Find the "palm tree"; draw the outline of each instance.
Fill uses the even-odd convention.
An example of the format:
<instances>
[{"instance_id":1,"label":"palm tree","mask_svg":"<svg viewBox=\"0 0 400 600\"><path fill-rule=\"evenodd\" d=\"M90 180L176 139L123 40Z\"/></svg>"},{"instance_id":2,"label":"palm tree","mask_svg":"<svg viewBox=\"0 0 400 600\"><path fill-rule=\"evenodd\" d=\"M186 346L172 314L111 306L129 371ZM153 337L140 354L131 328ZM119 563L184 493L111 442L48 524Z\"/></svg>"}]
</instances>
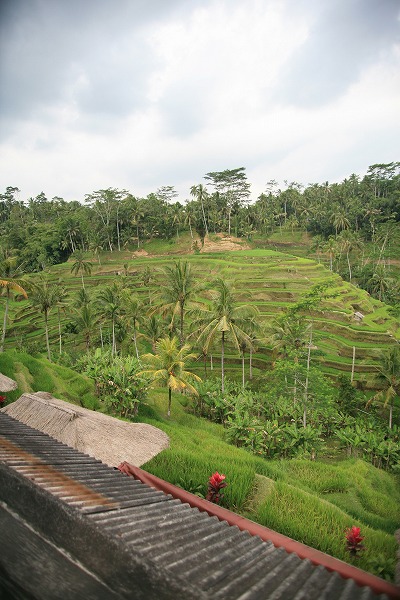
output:
<instances>
[{"instance_id":1,"label":"palm tree","mask_svg":"<svg viewBox=\"0 0 400 600\"><path fill-rule=\"evenodd\" d=\"M334 237L333 236L329 236L324 246L324 251L328 254L330 263L330 271L333 271L333 259L337 251L337 243Z\"/></svg>"},{"instance_id":2,"label":"palm tree","mask_svg":"<svg viewBox=\"0 0 400 600\"><path fill-rule=\"evenodd\" d=\"M122 309L121 294L121 288L115 281L114 283L103 288L98 294L97 299L97 303L103 316L107 318L111 319L112 339L112 357L117 353L116 344L116 325L118 317L121 313Z\"/></svg>"},{"instance_id":3,"label":"palm tree","mask_svg":"<svg viewBox=\"0 0 400 600\"><path fill-rule=\"evenodd\" d=\"M0 287L2 287L5 293L6 299L3 322L3 328L2 335L1 339L0 352L4 352L4 348L6 333L7 323L8 317L9 303L11 295L11 292L22 295L24 298L28 298L27 293L23 287L18 283L18 280L9 278L7 279L0 279Z\"/></svg>"},{"instance_id":4,"label":"palm tree","mask_svg":"<svg viewBox=\"0 0 400 600\"><path fill-rule=\"evenodd\" d=\"M101 265L101 260L100 253L103 249L103 246L97 237L90 242L89 249L91 251L97 256L98 264Z\"/></svg>"},{"instance_id":5,"label":"palm tree","mask_svg":"<svg viewBox=\"0 0 400 600\"><path fill-rule=\"evenodd\" d=\"M397 345L385 351L381 352L378 369L378 378L383 384L384 388L376 394L374 396L369 402L376 400L379 401L383 401L384 409L389 403L389 428L393 428L392 427L394 398L400 394L400 346Z\"/></svg>"},{"instance_id":6,"label":"palm tree","mask_svg":"<svg viewBox=\"0 0 400 600\"><path fill-rule=\"evenodd\" d=\"M86 349L89 352L91 345L91 337L94 329L98 322L98 318L90 305L82 305L79 310L76 311L76 315L75 322L79 331L83 334L85 343Z\"/></svg>"},{"instance_id":7,"label":"palm tree","mask_svg":"<svg viewBox=\"0 0 400 600\"><path fill-rule=\"evenodd\" d=\"M91 298L87 291L83 288L79 289L74 300L73 304L75 308L80 308L84 306L86 306L91 302Z\"/></svg>"},{"instance_id":8,"label":"palm tree","mask_svg":"<svg viewBox=\"0 0 400 600\"><path fill-rule=\"evenodd\" d=\"M339 230L344 230L350 228L350 222L348 218L344 209L340 207L336 206L333 211L331 215L331 222L335 228L335 232L336 238Z\"/></svg>"},{"instance_id":9,"label":"palm tree","mask_svg":"<svg viewBox=\"0 0 400 600\"><path fill-rule=\"evenodd\" d=\"M221 279L217 279L213 287L211 299L212 303L210 308L202 309L198 309L193 312L200 334L197 339L202 345L203 351L207 353L211 345L216 338L220 336L221 344L221 388L224 393L224 361L225 345L227 338L230 338L240 353L240 343L246 341L249 348L252 345L251 338L247 330L250 329L250 325L259 313L255 307L247 305L243 306L235 306L234 298L231 291L225 282Z\"/></svg>"},{"instance_id":10,"label":"palm tree","mask_svg":"<svg viewBox=\"0 0 400 600\"><path fill-rule=\"evenodd\" d=\"M61 320L61 311L64 310L64 313L67 305L64 301L68 295L68 291L62 283L60 279L58 282L57 307L58 326L59 338L59 354L63 353L62 352L62 343Z\"/></svg>"},{"instance_id":11,"label":"palm tree","mask_svg":"<svg viewBox=\"0 0 400 600\"><path fill-rule=\"evenodd\" d=\"M50 310L59 303L59 285L50 281L48 277L44 275L41 275L33 281L29 281L29 289L30 293L29 298L31 307L36 308L39 312L43 313L45 328L45 335L48 360L51 361L51 355L49 341L48 318Z\"/></svg>"},{"instance_id":12,"label":"palm tree","mask_svg":"<svg viewBox=\"0 0 400 600\"><path fill-rule=\"evenodd\" d=\"M257 335L260 331L261 327L259 323L256 319L250 319L246 327L246 332L248 335L250 342L246 339L241 339L240 344L240 348L242 360L242 387L244 390L245 384L245 354L248 350L249 354L249 379L252 380L252 357L253 353L258 349L258 345L261 340Z\"/></svg>"},{"instance_id":13,"label":"palm tree","mask_svg":"<svg viewBox=\"0 0 400 600\"><path fill-rule=\"evenodd\" d=\"M307 333L311 325L305 322L304 317L283 315L285 316L276 318L269 329L270 333L269 338L272 344L273 350L279 355L286 358L293 352L296 361L298 361L298 355L301 349L305 347L307 340Z\"/></svg>"},{"instance_id":14,"label":"palm tree","mask_svg":"<svg viewBox=\"0 0 400 600\"><path fill-rule=\"evenodd\" d=\"M141 205L136 205L136 207L132 209L131 214L131 224L135 226L136 227L136 231L137 247L139 250L140 246L140 242L139 231L140 221L145 215L143 209L139 206Z\"/></svg>"},{"instance_id":15,"label":"palm tree","mask_svg":"<svg viewBox=\"0 0 400 600\"><path fill-rule=\"evenodd\" d=\"M165 333L166 326L164 322L159 315L152 314L146 321L142 321L141 328L141 334L147 341L151 343L152 350L155 352L157 343Z\"/></svg>"},{"instance_id":16,"label":"palm tree","mask_svg":"<svg viewBox=\"0 0 400 600\"><path fill-rule=\"evenodd\" d=\"M200 202L203 221L205 233L208 237L208 229L206 217L204 207L204 201L207 196L207 191L203 183L198 185L193 185L190 190L190 194Z\"/></svg>"},{"instance_id":17,"label":"palm tree","mask_svg":"<svg viewBox=\"0 0 400 600\"><path fill-rule=\"evenodd\" d=\"M90 275L92 271L92 263L84 258L84 254L80 251L76 251L73 256L75 261L71 268L71 273L78 275L80 272L82 280L82 288L85 289L84 283L84 279L83 275L85 274Z\"/></svg>"},{"instance_id":18,"label":"palm tree","mask_svg":"<svg viewBox=\"0 0 400 600\"><path fill-rule=\"evenodd\" d=\"M129 290L124 291L125 318L127 322L128 327L132 327L132 336L134 344L137 359L139 359L139 355L137 343L137 334L138 326L142 319L144 312L144 307L143 303L138 296L133 296Z\"/></svg>"},{"instance_id":19,"label":"palm tree","mask_svg":"<svg viewBox=\"0 0 400 600\"><path fill-rule=\"evenodd\" d=\"M166 267L164 272L167 280L166 284L162 291L162 299L165 301L161 308L162 314L172 313L171 328L173 328L175 316L179 314L180 336L180 345L184 346L184 319L185 307L195 292L194 277L192 272L190 263L187 261L178 261L172 266Z\"/></svg>"},{"instance_id":20,"label":"palm tree","mask_svg":"<svg viewBox=\"0 0 400 600\"><path fill-rule=\"evenodd\" d=\"M385 301L389 291L390 296L390 290L394 289L396 284L395 279L388 276L386 269L382 266L378 265L375 269L371 277L367 282L367 290L372 294L377 295L380 301Z\"/></svg>"},{"instance_id":21,"label":"palm tree","mask_svg":"<svg viewBox=\"0 0 400 600\"><path fill-rule=\"evenodd\" d=\"M156 344L156 353L143 355L142 360L149 365L149 369L142 371L142 374L149 375L152 379L154 384L162 385L168 388L168 407L167 414L170 418L171 412L172 391L179 392L185 392L195 396L199 394L191 382L200 382L202 378L190 371L186 370L186 366L188 361L196 359L196 355L189 352L190 348L187 344L179 349L179 342L177 337L170 338L166 337L159 340Z\"/></svg>"},{"instance_id":22,"label":"palm tree","mask_svg":"<svg viewBox=\"0 0 400 600\"><path fill-rule=\"evenodd\" d=\"M349 274L349 280L351 283L352 275L350 259L350 254L351 250L356 250L362 247L363 243L358 232L354 232L349 230L343 230L337 238L337 242L338 241L342 250L345 251L348 266Z\"/></svg>"}]
</instances>

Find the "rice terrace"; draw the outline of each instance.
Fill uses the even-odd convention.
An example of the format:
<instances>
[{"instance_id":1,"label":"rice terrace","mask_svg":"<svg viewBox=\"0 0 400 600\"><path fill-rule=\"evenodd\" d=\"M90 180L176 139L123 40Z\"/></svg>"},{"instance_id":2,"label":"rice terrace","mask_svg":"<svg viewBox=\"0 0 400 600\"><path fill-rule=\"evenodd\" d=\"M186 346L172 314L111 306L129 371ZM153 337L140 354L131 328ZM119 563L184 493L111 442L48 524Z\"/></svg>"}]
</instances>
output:
<instances>
[{"instance_id":1,"label":"rice terrace","mask_svg":"<svg viewBox=\"0 0 400 600\"><path fill-rule=\"evenodd\" d=\"M42 391L74 405L128 421L150 425L166 433L171 443L142 466L147 472L205 498L210 475L217 473L225 476L221 505L260 524L392 582L395 577L397 544L394 533L400 528L400 298L399 163L372 166L364 179L354 175L334 185L290 186L283 191L271 187L253 203L248 203L244 168L206 175L213 192L200 185L192 187L192 199L182 206L167 187L142 199L112 188L87 195L85 204L41 197L20 203L11 187L1 196L1 286L4 294L0 306L3 329L0 358L0 372L18 382L18 389L6 393L4 412L22 395ZM353 527L364 543L348 542Z\"/></svg>"}]
</instances>

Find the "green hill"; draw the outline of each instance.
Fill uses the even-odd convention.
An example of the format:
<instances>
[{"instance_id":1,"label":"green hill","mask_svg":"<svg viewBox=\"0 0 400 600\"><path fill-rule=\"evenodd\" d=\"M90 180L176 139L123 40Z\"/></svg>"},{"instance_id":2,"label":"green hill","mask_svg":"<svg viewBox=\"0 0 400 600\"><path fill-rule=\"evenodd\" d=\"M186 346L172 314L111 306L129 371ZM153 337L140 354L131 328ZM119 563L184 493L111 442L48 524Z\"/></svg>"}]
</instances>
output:
<instances>
[{"instance_id":1,"label":"green hill","mask_svg":"<svg viewBox=\"0 0 400 600\"><path fill-rule=\"evenodd\" d=\"M269 249L254 249L196 254L190 253L188 241L183 237L178 244L158 241L146 245L146 251L102 253L100 265L92 256L92 275L85 277L85 286L89 294L96 292L100 287L118 280L143 299L149 309L154 306L156 294L166 284L162 270L178 257L190 261L198 283L210 283L219 276L232 285L237 302L252 304L259 309L261 323L267 324L294 304L315 284L330 282L329 292L337 295L322 302L318 310L308 316L313 319L313 343L317 352L313 352L313 361L327 374L333 376L351 371L354 351L355 359L355 380L364 386L374 388L377 359L380 351L400 339L400 322L390 314L388 306L374 299L365 291L345 281L318 262L304 257ZM51 267L48 273L54 282L61 281L68 291L67 308L50 310L50 338L54 354L59 350L59 317L63 334L63 349L70 351L78 351L84 348L82 336L66 332L72 319L71 301L82 286L81 277L71 274L72 258L68 262ZM15 347L32 351L44 351L43 316L33 309L21 311L28 301L12 302L10 310L11 321L6 340L6 348ZM271 349L267 342L261 343L253 359L253 373L255 378L271 366ZM235 351L227 349L227 367L233 377L241 364ZM354 315L357 311L365 316L357 322ZM150 348L141 338L142 351ZM3 307L3 302L0 306L0 320ZM218 359L213 364L218 370ZM109 328L105 325L106 335Z\"/></svg>"}]
</instances>

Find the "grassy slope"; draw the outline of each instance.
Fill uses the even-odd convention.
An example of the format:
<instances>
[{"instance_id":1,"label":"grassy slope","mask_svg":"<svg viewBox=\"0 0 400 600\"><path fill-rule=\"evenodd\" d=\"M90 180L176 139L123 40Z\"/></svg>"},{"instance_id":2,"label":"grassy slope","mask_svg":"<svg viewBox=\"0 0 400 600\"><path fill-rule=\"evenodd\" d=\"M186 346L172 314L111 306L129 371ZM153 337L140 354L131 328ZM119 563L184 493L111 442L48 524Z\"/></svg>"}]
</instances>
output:
<instances>
[{"instance_id":1,"label":"grassy slope","mask_svg":"<svg viewBox=\"0 0 400 600\"><path fill-rule=\"evenodd\" d=\"M167 420L165 416L167 397L165 390L155 390L144 408L140 419L164 430L171 437L171 447L149 462L144 468L155 474L190 491L200 489L205 494L208 477L216 470L226 474L228 483L224 500L227 506L273 529L344 560L350 559L344 549L344 529L354 524L360 526L366 538L366 553L356 564L367 570L371 569L370 560L376 558L388 573L393 572L396 545L392 534L400 523L400 495L395 478L361 461L351 460L328 464L303 460L281 461L267 461L225 443L223 427L197 418L185 410L185 399L177 395L173 397L172 419ZM15 399L24 391L49 391L57 397L89 407L100 406L93 394L93 382L70 370L15 350L0 354L0 371L18 381L19 389L7 395L9 400Z\"/></svg>"},{"instance_id":2,"label":"grassy slope","mask_svg":"<svg viewBox=\"0 0 400 600\"><path fill-rule=\"evenodd\" d=\"M379 573L380 569L393 574L397 546L393 534L400 523L400 494L397 478L360 460L350 459L336 463L312 462L307 460L269 461L254 456L243 450L226 444L222 427L194 417L184 410L178 397L174 399L172 418L169 422L161 417L165 414L166 392L160 392L152 396L150 406L153 416L142 419L166 431L171 438L171 448L150 461L144 468L161 477L190 491L199 490L205 493L207 480L211 473L217 470L225 474L228 482L225 495L226 505L255 521L345 561L350 561L344 546L344 530L353 525L360 526L365 537L366 550L363 557L355 561L358 567Z\"/></svg>"}]
</instances>

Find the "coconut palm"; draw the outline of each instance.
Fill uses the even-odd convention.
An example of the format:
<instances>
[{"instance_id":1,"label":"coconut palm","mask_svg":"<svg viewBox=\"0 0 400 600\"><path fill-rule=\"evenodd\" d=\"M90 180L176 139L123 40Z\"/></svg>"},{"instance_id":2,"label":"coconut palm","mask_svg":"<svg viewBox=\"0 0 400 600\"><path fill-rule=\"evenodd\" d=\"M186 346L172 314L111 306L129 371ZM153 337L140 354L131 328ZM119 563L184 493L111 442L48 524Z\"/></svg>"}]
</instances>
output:
<instances>
[{"instance_id":1,"label":"coconut palm","mask_svg":"<svg viewBox=\"0 0 400 600\"><path fill-rule=\"evenodd\" d=\"M19 280L15 279L7 278L9 279L0 279L0 286L3 290L6 298L4 313L2 337L1 338L0 352L4 352L4 348L6 333L8 317L9 304L12 291L15 294L21 295L25 298L28 298L27 293L24 288L20 285Z\"/></svg>"},{"instance_id":2,"label":"coconut palm","mask_svg":"<svg viewBox=\"0 0 400 600\"><path fill-rule=\"evenodd\" d=\"M395 397L400 395L400 346L397 345L382 352L381 352L378 369L378 378L383 385L383 389L374 395L374 397L368 402L375 401L373 400L382 402L385 409L389 404L389 428L392 428L393 412L394 401Z\"/></svg>"},{"instance_id":3,"label":"coconut palm","mask_svg":"<svg viewBox=\"0 0 400 600\"><path fill-rule=\"evenodd\" d=\"M303 317L296 315L292 316L288 315L276 318L269 328L269 336L274 352L286 359L293 352L296 361L298 361L298 355L301 350L306 345L308 337L307 335L310 325L306 323Z\"/></svg>"},{"instance_id":4,"label":"coconut palm","mask_svg":"<svg viewBox=\"0 0 400 600\"><path fill-rule=\"evenodd\" d=\"M83 274L91 275L92 269L92 263L84 258L84 254L80 251L76 251L73 255L74 262L71 268L71 273L77 275L81 274L82 284L82 288L85 289L84 280Z\"/></svg>"},{"instance_id":5,"label":"coconut palm","mask_svg":"<svg viewBox=\"0 0 400 600\"><path fill-rule=\"evenodd\" d=\"M212 343L219 337L221 344L221 388L224 393L224 360L225 346L227 339L231 340L240 353L240 343L246 341L249 348L252 344L251 338L248 331L251 331L251 323L258 316L258 311L255 307L247 305L241 306L235 306L235 302L231 290L222 279L216 279L211 295L211 304L210 308L200 309L196 309L193 313L197 327L197 331L199 331L198 340L206 354Z\"/></svg>"},{"instance_id":6,"label":"coconut palm","mask_svg":"<svg viewBox=\"0 0 400 600\"><path fill-rule=\"evenodd\" d=\"M334 206L331 216L331 222L335 228L335 234L337 238L339 230L344 230L350 228L350 222L344 209L344 208L338 206Z\"/></svg>"},{"instance_id":7,"label":"coconut palm","mask_svg":"<svg viewBox=\"0 0 400 600\"><path fill-rule=\"evenodd\" d=\"M87 352L89 352L91 345L91 340L92 334L98 322L98 317L90 304L86 305L82 305L79 310L78 308L76 311L75 323L78 329L83 335Z\"/></svg>"},{"instance_id":8,"label":"coconut palm","mask_svg":"<svg viewBox=\"0 0 400 600\"><path fill-rule=\"evenodd\" d=\"M354 232L349 230L343 230L337 238L337 240L340 246L341 250L345 252L348 266L349 274L349 280L351 283L352 277L352 273L350 259L350 252L353 250L358 250L362 247L363 243L360 236L358 232Z\"/></svg>"},{"instance_id":9,"label":"coconut palm","mask_svg":"<svg viewBox=\"0 0 400 600\"><path fill-rule=\"evenodd\" d=\"M112 357L117 353L116 344L116 326L118 318L122 312L122 295L120 286L115 282L112 284L107 286L100 290L97 296L96 303L100 310L101 316L111 320L112 342Z\"/></svg>"},{"instance_id":10,"label":"coconut palm","mask_svg":"<svg viewBox=\"0 0 400 600\"><path fill-rule=\"evenodd\" d=\"M62 342L61 321L61 311L65 312L67 305L65 301L66 297L68 296L68 292L60 279L58 282L57 304L56 302L57 310L58 327L59 337L59 354L63 353L62 352Z\"/></svg>"},{"instance_id":11,"label":"coconut palm","mask_svg":"<svg viewBox=\"0 0 400 600\"><path fill-rule=\"evenodd\" d=\"M147 341L150 342L153 352L157 351L156 350L156 345L158 341L162 338L165 333L167 325L159 315L151 314L146 320L142 320L140 332L142 337Z\"/></svg>"},{"instance_id":12,"label":"coconut palm","mask_svg":"<svg viewBox=\"0 0 400 600\"><path fill-rule=\"evenodd\" d=\"M190 190L190 194L197 200L200 202L203 222L205 231L205 235L209 236L208 235L208 228L207 223L204 206L204 202L207 197L207 192L206 187L202 184L197 185L193 185Z\"/></svg>"},{"instance_id":13,"label":"coconut palm","mask_svg":"<svg viewBox=\"0 0 400 600\"><path fill-rule=\"evenodd\" d=\"M87 291L87 290L83 289L83 288L78 290L75 297L73 302L73 306L76 308L80 308L84 306L86 306L91 302L91 298Z\"/></svg>"},{"instance_id":14,"label":"coconut palm","mask_svg":"<svg viewBox=\"0 0 400 600\"><path fill-rule=\"evenodd\" d=\"M195 354L190 353L190 348L187 344L180 348L178 338L174 336L172 339L165 337L159 340L156 344L156 352L143 355L142 360L150 367L140 373L149 376L153 379L153 385L161 385L168 388L168 407L167 412L168 418L171 414L171 410L172 392L185 392L196 396L198 393L192 382L201 382L201 377L186 369L187 363L196 358Z\"/></svg>"},{"instance_id":15,"label":"coconut palm","mask_svg":"<svg viewBox=\"0 0 400 600\"><path fill-rule=\"evenodd\" d=\"M59 286L57 283L53 283L46 275L40 275L33 281L29 281L29 298L30 306L43 314L44 320L46 345L48 360L51 361L51 356L49 340L48 318L50 310L59 303Z\"/></svg>"},{"instance_id":16,"label":"coconut palm","mask_svg":"<svg viewBox=\"0 0 400 600\"><path fill-rule=\"evenodd\" d=\"M161 311L164 315L169 313L172 314L171 325L173 329L176 315L179 315L180 339L181 346L184 346L184 318L185 308L188 302L193 296L196 289L190 263L187 261L176 261L173 266L166 267L164 272L167 280L164 288L162 289L161 296L163 303Z\"/></svg>"},{"instance_id":17,"label":"coconut palm","mask_svg":"<svg viewBox=\"0 0 400 600\"><path fill-rule=\"evenodd\" d=\"M329 238L327 239L323 249L328 254L330 263L330 271L333 271L333 259L337 251L338 247L338 246L337 242L333 236L329 236Z\"/></svg>"},{"instance_id":18,"label":"coconut palm","mask_svg":"<svg viewBox=\"0 0 400 600\"><path fill-rule=\"evenodd\" d=\"M367 282L367 290L372 294L377 295L380 301L386 301L388 295L390 296L391 290L395 289L396 285L395 279L389 276L386 270L382 265L377 265L372 275Z\"/></svg>"},{"instance_id":19,"label":"coconut palm","mask_svg":"<svg viewBox=\"0 0 400 600\"><path fill-rule=\"evenodd\" d=\"M138 326L142 319L144 312L144 306L142 302L139 297L131 294L130 290L125 290L123 294L124 298L124 305L125 319L127 323L128 327L132 329L132 338L134 343L135 351L137 359L139 359L139 355L137 343L137 336Z\"/></svg>"}]
</instances>

